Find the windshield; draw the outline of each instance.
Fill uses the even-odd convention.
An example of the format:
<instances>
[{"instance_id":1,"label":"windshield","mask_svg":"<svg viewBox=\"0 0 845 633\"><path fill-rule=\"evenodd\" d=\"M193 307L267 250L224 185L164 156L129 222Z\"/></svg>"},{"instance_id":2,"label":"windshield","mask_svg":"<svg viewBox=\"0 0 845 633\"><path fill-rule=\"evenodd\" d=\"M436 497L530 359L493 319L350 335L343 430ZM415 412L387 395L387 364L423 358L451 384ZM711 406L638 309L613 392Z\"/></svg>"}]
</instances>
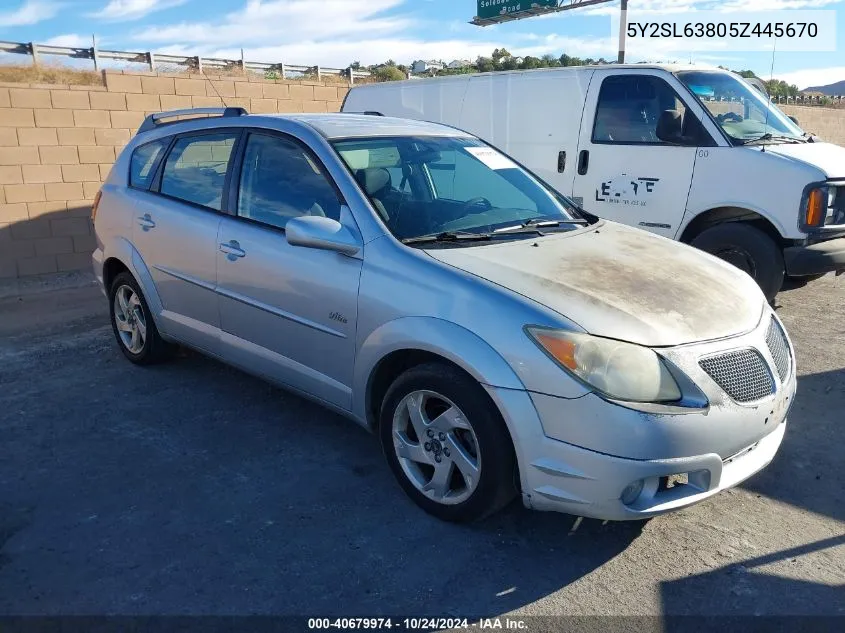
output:
<instances>
[{"instance_id":1,"label":"windshield","mask_svg":"<svg viewBox=\"0 0 845 633\"><path fill-rule=\"evenodd\" d=\"M772 137L803 138L804 134L800 127L795 124L781 111L769 101L768 97L748 83L731 74L721 72L693 71L676 72L678 77L710 112L716 121L731 138L739 144L762 138L765 134Z\"/></svg>"},{"instance_id":2,"label":"windshield","mask_svg":"<svg viewBox=\"0 0 845 633\"><path fill-rule=\"evenodd\" d=\"M398 238L404 240L449 233L493 235L496 239L525 237L526 233L574 228L568 222L584 222L572 204L545 186L503 154L474 138L448 137L377 137L335 141L334 146L389 229ZM519 231L534 226L533 230Z\"/></svg>"}]
</instances>

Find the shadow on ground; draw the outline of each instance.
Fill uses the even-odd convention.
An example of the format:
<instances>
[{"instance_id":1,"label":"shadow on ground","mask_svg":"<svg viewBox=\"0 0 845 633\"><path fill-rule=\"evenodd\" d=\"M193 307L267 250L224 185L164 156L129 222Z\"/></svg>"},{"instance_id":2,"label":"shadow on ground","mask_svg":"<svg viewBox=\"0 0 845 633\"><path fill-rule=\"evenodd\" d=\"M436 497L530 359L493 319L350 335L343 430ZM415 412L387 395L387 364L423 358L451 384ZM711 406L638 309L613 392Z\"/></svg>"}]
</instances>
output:
<instances>
[{"instance_id":1,"label":"shadow on ground","mask_svg":"<svg viewBox=\"0 0 845 633\"><path fill-rule=\"evenodd\" d=\"M571 537L572 516L528 512L516 504L481 525L457 526L439 522L414 507L393 480L374 437L344 419L263 382L190 352L173 364L150 368L131 367L118 352L105 324L66 347L60 337L17 342L28 349L19 359L7 347L5 367L0 368L0 406L11 414L0 428L0 441L11 458L0 463L0 533L6 541L0 566L0 613L233 614L458 614L495 615L532 603L585 576L626 549L642 530L641 523L609 524L586 520ZM39 368L37 382L20 371L17 360Z\"/></svg>"}]
</instances>

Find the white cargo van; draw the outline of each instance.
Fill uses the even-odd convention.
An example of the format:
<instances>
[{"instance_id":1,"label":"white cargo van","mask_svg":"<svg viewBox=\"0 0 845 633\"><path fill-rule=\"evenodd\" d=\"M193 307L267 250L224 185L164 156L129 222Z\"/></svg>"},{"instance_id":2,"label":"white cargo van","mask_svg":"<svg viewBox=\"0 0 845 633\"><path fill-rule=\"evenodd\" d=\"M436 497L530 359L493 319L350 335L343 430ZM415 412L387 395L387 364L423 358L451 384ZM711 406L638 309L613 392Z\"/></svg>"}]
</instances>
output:
<instances>
[{"instance_id":1,"label":"white cargo van","mask_svg":"<svg viewBox=\"0 0 845 633\"><path fill-rule=\"evenodd\" d=\"M780 290L785 275L806 278L845 269L845 149L813 138L738 75L718 69L655 65L610 65L493 73L367 85L351 89L344 104L344 112L366 112L440 122L469 131L511 155L590 213L689 243L729 261L752 275L770 299ZM399 177L388 185L395 189L408 184Z\"/></svg>"}]
</instances>

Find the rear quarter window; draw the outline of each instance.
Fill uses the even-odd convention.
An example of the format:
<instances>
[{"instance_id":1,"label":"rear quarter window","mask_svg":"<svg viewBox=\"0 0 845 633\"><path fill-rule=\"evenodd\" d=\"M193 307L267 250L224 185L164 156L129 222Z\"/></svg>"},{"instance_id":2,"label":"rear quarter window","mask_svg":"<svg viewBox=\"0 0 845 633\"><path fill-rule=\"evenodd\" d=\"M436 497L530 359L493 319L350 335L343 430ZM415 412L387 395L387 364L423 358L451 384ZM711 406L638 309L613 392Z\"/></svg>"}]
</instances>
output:
<instances>
[{"instance_id":1,"label":"rear quarter window","mask_svg":"<svg viewBox=\"0 0 845 633\"><path fill-rule=\"evenodd\" d=\"M157 164L168 144L170 139L162 139L139 146L133 150L130 163L129 184L132 187L148 190L152 181Z\"/></svg>"}]
</instances>

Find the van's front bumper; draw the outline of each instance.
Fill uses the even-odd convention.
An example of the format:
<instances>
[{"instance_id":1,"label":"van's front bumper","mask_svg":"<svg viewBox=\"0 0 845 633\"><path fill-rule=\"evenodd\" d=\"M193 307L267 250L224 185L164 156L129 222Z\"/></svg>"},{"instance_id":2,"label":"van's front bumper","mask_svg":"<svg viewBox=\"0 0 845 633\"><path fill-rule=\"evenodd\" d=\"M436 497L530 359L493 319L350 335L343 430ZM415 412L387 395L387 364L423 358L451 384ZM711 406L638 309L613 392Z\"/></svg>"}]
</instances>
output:
<instances>
[{"instance_id":1,"label":"van's front bumper","mask_svg":"<svg viewBox=\"0 0 845 633\"><path fill-rule=\"evenodd\" d=\"M786 270L789 275L799 277L834 272L839 273L845 271L845 237L841 237L808 245L788 247L784 249L784 258Z\"/></svg>"}]
</instances>

